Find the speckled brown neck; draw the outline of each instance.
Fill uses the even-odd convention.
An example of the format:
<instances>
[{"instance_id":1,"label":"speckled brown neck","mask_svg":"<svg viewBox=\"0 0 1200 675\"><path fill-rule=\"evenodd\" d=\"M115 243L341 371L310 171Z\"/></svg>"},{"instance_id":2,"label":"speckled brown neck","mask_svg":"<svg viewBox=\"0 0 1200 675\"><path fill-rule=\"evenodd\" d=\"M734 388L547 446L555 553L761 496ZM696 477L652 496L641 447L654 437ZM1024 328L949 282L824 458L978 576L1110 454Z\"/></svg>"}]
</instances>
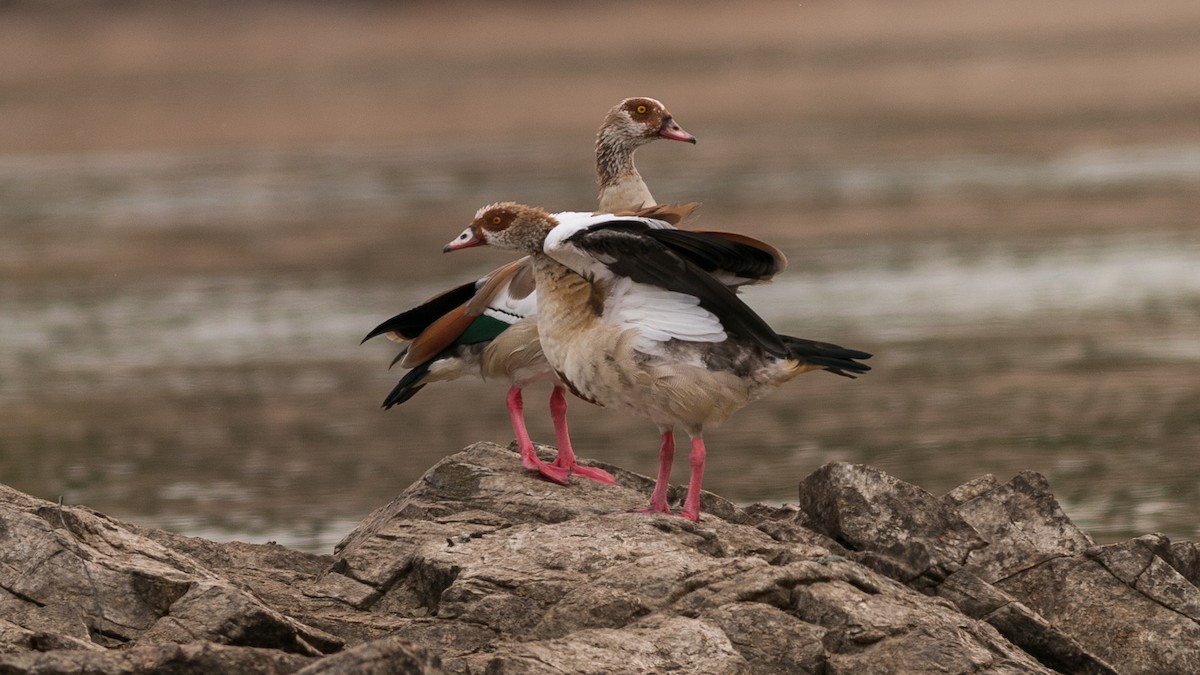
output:
<instances>
[{"instance_id":1,"label":"speckled brown neck","mask_svg":"<svg viewBox=\"0 0 1200 675\"><path fill-rule=\"evenodd\" d=\"M636 207L654 204L654 200L634 164L634 151L647 141L640 139L635 140L626 129L607 123L596 136L596 171L601 211L610 211L621 208Z\"/></svg>"}]
</instances>

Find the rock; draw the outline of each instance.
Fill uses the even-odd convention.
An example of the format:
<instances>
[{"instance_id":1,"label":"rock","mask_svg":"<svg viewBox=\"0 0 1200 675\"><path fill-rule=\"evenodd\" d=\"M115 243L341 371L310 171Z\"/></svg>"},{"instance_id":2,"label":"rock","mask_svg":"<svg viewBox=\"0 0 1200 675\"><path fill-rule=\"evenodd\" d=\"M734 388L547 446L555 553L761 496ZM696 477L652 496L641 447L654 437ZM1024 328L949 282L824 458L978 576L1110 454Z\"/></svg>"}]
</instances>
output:
<instances>
[{"instance_id":1,"label":"rock","mask_svg":"<svg viewBox=\"0 0 1200 675\"><path fill-rule=\"evenodd\" d=\"M120 650L60 650L48 652L31 652L3 656L0 660L0 675L36 673L40 675L77 675L81 673L168 673L172 675L209 675L213 673L237 673L241 675L273 675L297 672L313 659L273 649L234 647L206 642L191 642L187 644L172 644L142 645Z\"/></svg>"},{"instance_id":2,"label":"rock","mask_svg":"<svg viewBox=\"0 0 1200 675\"><path fill-rule=\"evenodd\" d=\"M223 644L262 647L310 656L341 649L342 640L272 609L197 560L142 535L135 529L82 507L68 507L42 502L0 485L0 534L5 542L0 551L0 608L8 619L26 629L68 642L81 641L108 647L138 645L144 639L149 643L205 640Z\"/></svg>"},{"instance_id":3,"label":"rock","mask_svg":"<svg viewBox=\"0 0 1200 675\"><path fill-rule=\"evenodd\" d=\"M1081 555L1094 545L1092 540L1069 520L1056 501L1045 478L1035 472L1023 472L1004 484L995 483L991 489L984 490L958 505L957 510L990 544L973 552L970 563L986 581L993 582L1006 577L1014 572L1056 557Z\"/></svg>"},{"instance_id":4,"label":"rock","mask_svg":"<svg viewBox=\"0 0 1200 675\"><path fill-rule=\"evenodd\" d=\"M855 552L854 559L883 573L920 588L931 589L963 565L972 551L986 546L987 542L953 508L927 492L870 467L834 462L822 467L800 482L799 504L810 526Z\"/></svg>"},{"instance_id":5,"label":"rock","mask_svg":"<svg viewBox=\"0 0 1200 675\"><path fill-rule=\"evenodd\" d=\"M1043 477L1026 472L1005 483L983 476L939 498L867 466L828 464L801 481L799 505L738 507L705 493L701 523L630 512L644 503L651 480L607 465L623 487L602 486L585 481L563 488L525 473L511 450L482 442L446 459L347 535L332 556L307 554L272 545L224 544L126 525L80 507L61 507L0 487L0 673L417 673L557 673L566 672L825 673L836 672L1041 673L1187 672L1200 670L1200 554L1195 545L1153 535L1098 547L1063 514Z\"/></svg>"},{"instance_id":6,"label":"rock","mask_svg":"<svg viewBox=\"0 0 1200 675\"><path fill-rule=\"evenodd\" d=\"M649 673L679 671L701 675L749 674L754 672L749 664L738 652L723 631L713 624L697 619L659 614L617 629L583 629L565 637L545 641L519 642L504 645L490 656L479 655L467 658L471 673L484 672L490 675L555 675L573 673L601 675L614 672Z\"/></svg>"},{"instance_id":7,"label":"rock","mask_svg":"<svg viewBox=\"0 0 1200 675\"><path fill-rule=\"evenodd\" d=\"M785 516L764 508L732 513L734 523L707 513L699 525L670 516L647 516L628 512L645 501L644 492L582 483L567 489L532 479L516 467L513 454L490 444L479 444L445 460L344 540L336 563L321 584L326 590L347 585L327 578L336 574L373 589L345 598L350 604L373 598L365 610L385 604L411 613L485 628L494 636L489 644L442 652L444 667L451 672L657 672L674 669L690 672L778 672L780 662L817 673L834 666L855 670L893 658L910 672L1047 672L985 623L966 617L949 603L923 595L866 567L840 558L837 552L819 545L830 540L797 527L785 527ZM760 624L749 617L771 617ZM937 661L921 661L936 652Z\"/></svg>"},{"instance_id":8,"label":"rock","mask_svg":"<svg viewBox=\"0 0 1200 675\"><path fill-rule=\"evenodd\" d=\"M1172 542L1168 551L1163 552L1165 560L1194 586L1200 586L1200 543L1192 542Z\"/></svg>"},{"instance_id":9,"label":"rock","mask_svg":"<svg viewBox=\"0 0 1200 675\"><path fill-rule=\"evenodd\" d=\"M800 620L791 613L765 603L731 603L705 612L701 617L721 630L728 638L733 647L747 663L756 664L758 675L784 675L800 673L822 673L826 662L823 639L826 632L823 628Z\"/></svg>"},{"instance_id":10,"label":"rock","mask_svg":"<svg viewBox=\"0 0 1200 675\"><path fill-rule=\"evenodd\" d=\"M437 656L404 640L392 637L364 643L332 656L320 660L298 671L296 675L341 675L347 673L358 675L435 675L443 672Z\"/></svg>"},{"instance_id":11,"label":"rock","mask_svg":"<svg viewBox=\"0 0 1200 675\"><path fill-rule=\"evenodd\" d=\"M1046 665L1061 672L1099 675L1114 672L1112 668L1092 654L1075 639L1002 590L985 582L967 568L950 576L937 590L939 596L949 599L968 616L986 621L1000 632L1003 636Z\"/></svg>"},{"instance_id":12,"label":"rock","mask_svg":"<svg viewBox=\"0 0 1200 675\"><path fill-rule=\"evenodd\" d=\"M1170 564L1177 550L1163 537L1149 536L1099 548L1064 515L1043 476L1024 471L1005 484L983 492L958 506L964 517L993 543L972 553L969 568L1015 599L1088 652L1091 665L1084 672L1200 672L1200 617L1197 613L1200 590Z\"/></svg>"},{"instance_id":13,"label":"rock","mask_svg":"<svg viewBox=\"0 0 1200 675\"><path fill-rule=\"evenodd\" d=\"M940 501L958 516L953 518L934 505L930 496L868 467L831 463L802 481L800 505L812 525L849 548L850 556L921 591L950 599L965 615L986 621L1013 643L1051 668L1078 673L1149 672L1200 672L1200 592L1195 585L1196 547L1176 544L1154 535L1100 548L1063 513L1043 476L1025 471L1004 484L988 475L955 489Z\"/></svg>"}]
</instances>

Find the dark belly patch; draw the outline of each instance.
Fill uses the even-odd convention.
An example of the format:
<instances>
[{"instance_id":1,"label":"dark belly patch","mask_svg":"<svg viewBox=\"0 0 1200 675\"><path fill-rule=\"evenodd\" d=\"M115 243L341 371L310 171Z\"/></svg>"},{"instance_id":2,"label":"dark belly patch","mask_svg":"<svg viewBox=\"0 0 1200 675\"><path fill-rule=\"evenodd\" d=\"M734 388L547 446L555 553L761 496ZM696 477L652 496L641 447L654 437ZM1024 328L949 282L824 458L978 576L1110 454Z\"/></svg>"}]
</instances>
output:
<instances>
[{"instance_id":1,"label":"dark belly patch","mask_svg":"<svg viewBox=\"0 0 1200 675\"><path fill-rule=\"evenodd\" d=\"M605 407L595 399L585 395L572 383L568 379L562 372L556 369L555 371L559 379L574 396L599 407Z\"/></svg>"}]
</instances>

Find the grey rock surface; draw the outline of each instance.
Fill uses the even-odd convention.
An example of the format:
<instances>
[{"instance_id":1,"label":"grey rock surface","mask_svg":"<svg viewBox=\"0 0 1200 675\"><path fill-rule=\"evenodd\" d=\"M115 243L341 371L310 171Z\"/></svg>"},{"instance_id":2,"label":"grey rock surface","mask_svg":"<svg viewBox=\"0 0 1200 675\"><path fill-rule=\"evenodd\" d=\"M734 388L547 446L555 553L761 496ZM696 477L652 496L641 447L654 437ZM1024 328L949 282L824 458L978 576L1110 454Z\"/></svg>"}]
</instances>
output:
<instances>
[{"instance_id":1,"label":"grey rock surface","mask_svg":"<svg viewBox=\"0 0 1200 675\"><path fill-rule=\"evenodd\" d=\"M701 522L631 512L644 503L651 479L608 466L620 488L581 481L569 488L542 481L521 470L515 452L483 442L447 458L350 532L331 555L307 554L273 545L224 544L128 525L81 507L54 505L0 486L0 673L582 673L887 673L1200 672L1200 553L1195 545L1152 535L1099 547L1064 516L1042 476L1024 472L1006 483L984 476L940 498L869 467L833 462L800 481L798 505L739 507L706 492Z\"/></svg>"}]
</instances>

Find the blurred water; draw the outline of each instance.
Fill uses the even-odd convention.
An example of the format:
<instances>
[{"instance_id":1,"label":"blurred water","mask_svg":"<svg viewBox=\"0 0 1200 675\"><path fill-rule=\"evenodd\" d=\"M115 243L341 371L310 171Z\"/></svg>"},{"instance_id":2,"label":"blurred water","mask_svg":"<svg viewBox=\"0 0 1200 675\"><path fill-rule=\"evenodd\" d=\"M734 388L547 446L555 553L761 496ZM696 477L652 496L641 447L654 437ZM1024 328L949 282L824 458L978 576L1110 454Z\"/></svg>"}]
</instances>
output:
<instances>
[{"instance_id":1,"label":"blurred water","mask_svg":"<svg viewBox=\"0 0 1200 675\"><path fill-rule=\"evenodd\" d=\"M0 286L0 480L44 497L82 503L142 523L200 535L328 548L355 522L398 492L441 457L481 438L505 442L510 437L499 385L468 383L432 387L400 409L381 414L376 406L398 376L385 370L392 346L357 342L377 322L451 284L490 268L489 258L464 258L457 273L410 242L419 214L432 210L459 224L473 205L510 195L535 203L591 203L586 159L556 152L562 142L414 143L394 147L0 158L0 262L18 281ZM707 487L737 501L794 499L795 482L826 460L870 462L938 493L990 470L1005 477L1025 468L1046 472L1071 515L1092 532L1109 538L1160 529L1176 536L1197 536L1200 477L1200 236L1186 224L1148 233L1135 225L1102 233L902 237L887 233L787 251L793 265L775 284L746 290L745 298L779 330L875 351L875 371L853 383L816 374L746 411L712 434ZM1081 152L1040 159L970 156L918 162L816 168L779 156L763 156L751 173L719 142L654 187L662 194L700 193L723 208L885 205L952 194L1059 194L1069 215L1076 195L1191 185L1200 175L1200 148L1136 148ZM572 407L574 437L586 454L648 473L653 470L654 429L578 404ZM356 220L399 229L387 251L388 277L354 268L379 242L350 240L345 258L332 259L319 247L297 264L271 255ZM191 242L213 247L218 267L175 268ZM535 438L551 438L543 412L529 417ZM422 235L440 242L458 232L453 228ZM464 400L473 402L470 421L460 415Z\"/></svg>"},{"instance_id":2,"label":"blurred water","mask_svg":"<svg viewBox=\"0 0 1200 675\"><path fill-rule=\"evenodd\" d=\"M143 152L49 156L0 156L0 222L68 223L87 222L90 227L146 227L211 226L230 221L310 219L317 213L404 213L422 203L491 202L504 195L557 210L582 208L592 200L587 139L579 139L577 153L562 153L563 138L418 142L373 147L335 146L317 148L187 152ZM1195 185L1200 179L1200 146L1149 146L1089 150L1042 158L983 155L838 167L812 166L790 155L756 157L752 165L728 166L742 141L728 138L709 141L688 155L688 161L654 177L655 190L664 195L693 195L696 184L708 184L704 197L727 208L752 205L756 208L811 202L851 204L962 193L1043 193L1129 189L1147 185Z\"/></svg>"},{"instance_id":3,"label":"blurred water","mask_svg":"<svg viewBox=\"0 0 1200 675\"><path fill-rule=\"evenodd\" d=\"M1033 320L1135 312L1154 306L1167 316L1159 318L1190 329L1200 303L1200 242L1150 234L1066 239L1032 253L999 242L965 256L936 241L908 245L903 265L892 264L896 246L854 248L852 269L822 270L817 262L787 273L769 285L746 289L743 296L771 323L829 330L843 329L880 343L919 339L935 330L941 336L1012 330ZM398 303L396 287L322 283L301 289L248 278L185 278L128 290L100 300L63 295L53 299L0 296L0 343L5 345L5 372L0 384L0 396L16 399L46 385L35 373L102 372L116 380L124 372L185 362L192 366L227 366L266 361L311 362L352 358L354 341ZM1200 334L1181 331L1177 334L1158 332L1139 341L1137 334L1116 337L1121 344L1177 359L1200 359ZM403 289L410 305L442 289L442 285L418 282ZM844 259L850 252L823 251L831 258ZM807 296L820 301L796 303Z\"/></svg>"}]
</instances>

